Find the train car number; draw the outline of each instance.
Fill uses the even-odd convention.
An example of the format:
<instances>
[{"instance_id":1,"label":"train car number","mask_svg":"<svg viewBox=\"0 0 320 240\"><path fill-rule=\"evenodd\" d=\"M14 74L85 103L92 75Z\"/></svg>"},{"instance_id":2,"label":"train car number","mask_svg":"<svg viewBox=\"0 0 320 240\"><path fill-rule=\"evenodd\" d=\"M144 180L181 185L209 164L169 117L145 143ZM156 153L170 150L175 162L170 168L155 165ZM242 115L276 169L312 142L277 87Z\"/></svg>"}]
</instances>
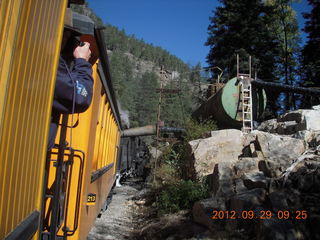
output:
<instances>
[{"instance_id":1,"label":"train car number","mask_svg":"<svg viewBox=\"0 0 320 240\"><path fill-rule=\"evenodd\" d=\"M87 205L95 205L96 201L96 194L90 193L89 195L88 193L87 200Z\"/></svg>"}]
</instances>

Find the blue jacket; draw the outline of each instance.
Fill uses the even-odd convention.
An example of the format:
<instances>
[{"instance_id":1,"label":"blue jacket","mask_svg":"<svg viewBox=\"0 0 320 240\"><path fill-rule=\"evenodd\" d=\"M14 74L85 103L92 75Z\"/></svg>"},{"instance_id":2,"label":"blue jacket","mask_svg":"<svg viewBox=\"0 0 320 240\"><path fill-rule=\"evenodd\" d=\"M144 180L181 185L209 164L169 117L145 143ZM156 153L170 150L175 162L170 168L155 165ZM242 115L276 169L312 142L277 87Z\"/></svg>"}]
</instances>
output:
<instances>
[{"instance_id":1,"label":"blue jacket","mask_svg":"<svg viewBox=\"0 0 320 240\"><path fill-rule=\"evenodd\" d=\"M73 100L74 102L74 113L79 113L83 112L87 110L91 103L93 91L93 87L92 68L91 64L85 60L80 58L74 60L74 66L70 71L64 59L60 56L54 95L50 127L49 139L48 146L49 151L54 145L56 135L61 114L72 114L73 106ZM75 98L73 97L75 92Z\"/></svg>"}]
</instances>

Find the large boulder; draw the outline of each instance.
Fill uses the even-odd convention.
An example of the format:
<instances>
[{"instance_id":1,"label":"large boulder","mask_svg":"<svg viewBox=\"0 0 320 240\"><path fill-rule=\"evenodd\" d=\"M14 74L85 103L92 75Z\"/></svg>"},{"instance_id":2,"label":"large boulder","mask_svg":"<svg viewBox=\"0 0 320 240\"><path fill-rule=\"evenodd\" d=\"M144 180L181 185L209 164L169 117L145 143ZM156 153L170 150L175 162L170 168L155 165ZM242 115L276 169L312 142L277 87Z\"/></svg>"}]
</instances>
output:
<instances>
[{"instance_id":1,"label":"large boulder","mask_svg":"<svg viewBox=\"0 0 320 240\"><path fill-rule=\"evenodd\" d=\"M247 173L242 176L243 182L246 187L250 190L256 188L263 188L267 190L268 189L270 180L262 173L264 172L254 172L252 173Z\"/></svg>"},{"instance_id":2,"label":"large boulder","mask_svg":"<svg viewBox=\"0 0 320 240\"><path fill-rule=\"evenodd\" d=\"M295 121L298 125L296 129L301 131L303 130L320 131L320 111L315 109L310 110L300 109L295 111L291 111L279 117L278 122Z\"/></svg>"},{"instance_id":3,"label":"large boulder","mask_svg":"<svg viewBox=\"0 0 320 240\"><path fill-rule=\"evenodd\" d=\"M257 130L262 131L263 131L271 133L275 133L277 132L278 122L277 124L277 119L269 119L271 120L267 120L263 122L258 126Z\"/></svg>"},{"instance_id":4,"label":"large boulder","mask_svg":"<svg viewBox=\"0 0 320 240\"><path fill-rule=\"evenodd\" d=\"M269 193L268 198L271 206L271 210L272 208L273 212L276 212L281 211L289 209L288 199L288 193L283 190L276 190L276 191Z\"/></svg>"},{"instance_id":5,"label":"large boulder","mask_svg":"<svg viewBox=\"0 0 320 240\"><path fill-rule=\"evenodd\" d=\"M298 123L295 121L285 121L283 122L278 122L278 125L276 130L277 134L288 135L293 134L302 129L305 127L301 127L300 123Z\"/></svg>"},{"instance_id":6,"label":"large boulder","mask_svg":"<svg viewBox=\"0 0 320 240\"><path fill-rule=\"evenodd\" d=\"M299 131L294 134L293 137L299 139L303 140L307 143L309 147L314 148L312 147L316 147L320 145L320 131L315 131L305 130L303 131ZM319 120L320 122L320 119Z\"/></svg>"},{"instance_id":7,"label":"large boulder","mask_svg":"<svg viewBox=\"0 0 320 240\"><path fill-rule=\"evenodd\" d=\"M275 133L285 135L289 135L298 133L300 131L320 131L320 105L318 106L314 106L313 109L301 109L293 111L288 112L278 117L278 119L273 119L265 121L261 123L257 130L271 133Z\"/></svg>"},{"instance_id":8,"label":"large boulder","mask_svg":"<svg viewBox=\"0 0 320 240\"><path fill-rule=\"evenodd\" d=\"M223 229L223 221L215 221L212 219L213 215L213 211L226 211L227 209L226 210L225 200L220 198L208 198L210 199L206 199L196 202L194 205L192 210L193 220L198 223L202 225L206 226L210 229L219 230L219 228Z\"/></svg>"},{"instance_id":9,"label":"large boulder","mask_svg":"<svg viewBox=\"0 0 320 240\"><path fill-rule=\"evenodd\" d=\"M245 173L251 172L255 172L259 171L259 161L263 160L262 158L256 157L248 158L250 157L240 157L238 162L235 163L233 169L235 173L236 176L240 177Z\"/></svg>"},{"instance_id":10,"label":"large boulder","mask_svg":"<svg viewBox=\"0 0 320 240\"><path fill-rule=\"evenodd\" d=\"M290 137L277 135L259 131L254 131L257 137L257 142L259 149L262 153L267 162L271 166L268 166L274 169L274 170L278 170L283 171L291 165L294 160L295 160L304 153L306 149L304 141L302 140Z\"/></svg>"},{"instance_id":11,"label":"large boulder","mask_svg":"<svg viewBox=\"0 0 320 240\"><path fill-rule=\"evenodd\" d=\"M301 240L306 239L300 231L296 229L292 222L290 220L286 220L274 218L270 218L272 219L263 219L257 222L259 223L255 225L257 233L256 232L257 239L266 240L272 239L275 240Z\"/></svg>"},{"instance_id":12,"label":"large boulder","mask_svg":"<svg viewBox=\"0 0 320 240\"><path fill-rule=\"evenodd\" d=\"M191 160L195 173L196 177L203 177L212 174L214 170L216 164L224 162L231 166L233 164L238 161L239 156L242 154L244 138L243 134L241 131L233 129L224 130L216 131L211 132L212 137L204 139L200 139L194 140L189 142L189 155L192 159Z\"/></svg>"},{"instance_id":13,"label":"large boulder","mask_svg":"<svg viewBox=\"0 0 320 240\"><path fill-rule=\"evenodd\" d=\"M208 182L209 180L209 189L213 194L216 197L229 197L235 194L234 182L235 178L234 170L232 164L228 162L220 162L215 165L214 169L213 174L209 175Z\"/></svg>"},{"instance_id":14,"label":"large boulder","mask_svg":"<svg viewBox=\"0 0 320 240\"><path fill-rule=\"evenodd\" d=\"M258 126L257 130L266 132L280 134L284 135L288 135L296 133L298 131L305 129L305 124L300 122L298 123L295 121L280 121L280 122L276 119L272 119L263 122Z\"/></svg>"},{"instance_id":15,"label":"large boulder","mask_svg":"<svg viewBox=\"0 0 320 240\"><path fill-rule=\"evenodd\" d=\"M238 213L240 213L245 210L252 210L260 206L265 200L266 195L267 191L265 189L259 188L255 188L241 193L234 196L230 198L230 210L232 210Z\"/></svg>"}]
</instances>

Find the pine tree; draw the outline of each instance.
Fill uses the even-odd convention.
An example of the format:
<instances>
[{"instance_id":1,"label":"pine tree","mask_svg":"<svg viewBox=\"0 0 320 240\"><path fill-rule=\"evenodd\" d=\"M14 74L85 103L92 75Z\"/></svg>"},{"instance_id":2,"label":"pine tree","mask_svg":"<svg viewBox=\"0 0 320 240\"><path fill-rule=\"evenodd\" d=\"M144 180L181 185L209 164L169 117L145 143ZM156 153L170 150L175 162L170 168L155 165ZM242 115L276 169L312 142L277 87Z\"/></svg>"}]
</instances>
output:
<instances>
[{"instance_id":1,"label":"pine tree","mask_svg":"<svg viewBox=\"0 0 320 240\"><path fill-rule=\"evenodd\" d=\"M193 67L191 67L190 81L193 83L200 83L201 77L201 64L199 63Z\"/></svg>"},{"instance_id":2,"label":"pine tree","mask_svg":"<svg viewBox=\"0 0 320 240\"><path fill-rule=\"evenodd\" d=\"M302 70L303 74L304 86L311 87L320 87L320 13L320 0L308 0L309 4L313 7L310 13L305 13L304 16L307 19L304 30L308 35L308 40L304 47L302 51ZM307 98L308 101L303 103L303 106L308 106L312 105L319 104L320 102L319 98L312 98L314 99Z\"/></svg>"},{"instance_id":3,"label":"pine tree","mask_svg":"<svg viewBox=\"0 0 320 240\"><path fill-rule=\"evenodd\" d=\"M277 77L279 82L289 85L297 85L298 80L299 64L300 42L301 42L298 23L296 13L290 5L293 0L268 0L267 4L274 6L275 10L274 13L274 18L272 28L276 38L279 39L280 47L281 50L279 54L277 69ZM294 94L285 93L287 94L282 95L284 98L281 105L285 110L296 108L296 102Z\"/></svg>"},{"instance_id":4,"label":"pine tree","mask_svg":"<svg viewBox=\"0 0 320 240\"><path fill-rule=\"evenodd\" d=\"M226 0L219 0L224 5L217 8L210 19L211 23L208 28L209 36L206 45L211 47L210 51L207 57L207 61L210 67L220 67L224 72L224 76L229 79L235 76L236 72L236 54L239 53L244 57L251 55L254 61L253 66L255 66L259 77L267 80L275 78L276 58L279 52L279 41L275 37L271 30L272 20L271 16L274 14L274 7L269 5L264 4L259 0L244 0L240 1ZM214 75L218 74L213 72Z\"/></svg>"},{"instance_id":5,"label":"pine tree","mask_svg":"<svg viewBox=\"0 0 320 240\"><path fill-rule=\"evenodd\" d=\"M206 45L211 47L210 51L207 57L207 61L215 79L218 73L212 67L220 67L224 73L224 78L229 79L236 75L236 54L239 54L241 59L248 59L248 55L252 56L252 65L254 70L259 78L265 81L272 81L289 84L294 84L296 80L296 74L298 66L299 38L298 26L294 10L290 6L291 0L244 0L240 1L226 0L220 0L222 6L217 8L213 13L213 17L211 17L211 23L208 28L209 36ZM291 107L291 96L285 95L285 104L278 100L280 94L273 92L267 92L268 100L268 108L275 116L281 106L287 108ZM246 71L247 62L240 60L240 66L241 72Z\"/></svg>"}]
</instances>

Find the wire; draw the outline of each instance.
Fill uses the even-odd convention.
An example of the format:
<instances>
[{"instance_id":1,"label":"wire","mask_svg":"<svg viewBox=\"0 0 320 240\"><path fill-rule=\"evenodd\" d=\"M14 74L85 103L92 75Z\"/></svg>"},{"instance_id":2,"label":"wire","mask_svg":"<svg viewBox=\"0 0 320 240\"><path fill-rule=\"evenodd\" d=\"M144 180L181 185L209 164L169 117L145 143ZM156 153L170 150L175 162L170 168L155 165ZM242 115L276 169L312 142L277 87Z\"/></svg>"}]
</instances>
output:
<instances>
[{"instance_id":1,"label":"wire","mask_svg":"<svg viewBox=\"0 0 320 240\"><path fill-rule=\"evenodd\" d=\"M218 66L214 66L212 67L203 67L198 70L187 71L185 72L179 73L180 75L183 74L187 73L200 72L202 71L207 72L211 69L220 69L218 70L222 71L221 68L217 67Z\"/></svg>"},{"instance_id":2,"label":"wire","mask_svg":"<svg viewBox=\"0 0 320 240\"><path fill-rule=\"evenodd\" d=\"M71 121L70 136L70 140L69 149L71 153L72 145L72 132L74 124L73 125L74 119L75 106L76 90L76 85L75 81L72 76L68 67L65 61L64 60L64 64L67 70L69 76L72 81L73 85L73 91L72 106Z\"/></svg>"}]
</instances>

